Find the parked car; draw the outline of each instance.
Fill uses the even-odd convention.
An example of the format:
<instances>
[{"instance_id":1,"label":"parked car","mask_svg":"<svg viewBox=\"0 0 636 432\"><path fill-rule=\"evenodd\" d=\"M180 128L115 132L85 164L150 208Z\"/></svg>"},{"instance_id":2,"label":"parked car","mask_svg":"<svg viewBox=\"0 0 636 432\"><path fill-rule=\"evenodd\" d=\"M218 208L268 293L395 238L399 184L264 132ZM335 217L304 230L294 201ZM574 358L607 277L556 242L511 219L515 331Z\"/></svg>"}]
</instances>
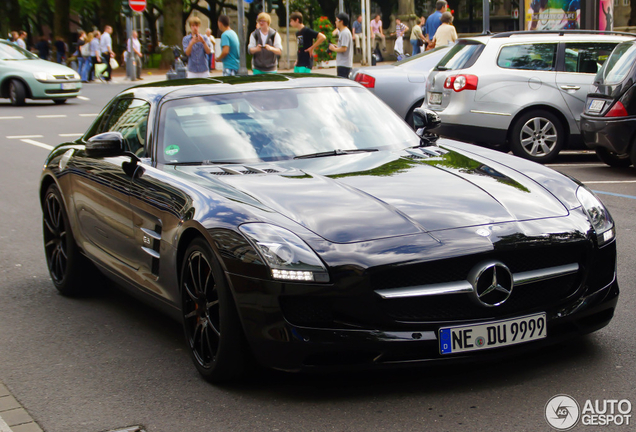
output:
<instances>
[{"instance_id":1,"label":"parked car","mask_svg":"<svg viewBox=\"0 0 636 432\"><path fill-rule=\"evenodd\" d=\"M77 97L82 87L80 75L70 68L63 65L43 60L34 54L17 46L5 40L0 39L0 98L9 98L12 104L17 106L24 105L26 99L41 100L52 100L57 104L64 104L67 99Z\"/></svg>"},{"instance_id":2,"label":"parked car","mask_svg":"<svg viewBox=\"0 0 636 432\"><path fill-rule=\"evenodd\" d=\"M253 358L264 366L290 371L394 366L481 359L527 350L601 328L611 320L617 301L615 227L609 212L590 190L563 174L514 156L459 142L427 139L424 130L437 122L435 112L414 112L422 138L381 101L355 82L331 77L267 75L165 81L131 88L113 98L82 137L55 147L45 161L40 188L46 261L54 285L64 296L81 293L101 278L97 269L130 291L183 322L186 343L197 370L211 382L239 377Z\"/></svg>"},{"instance_id":3,"label":"parked car","mask_svg":"<svg viewBox=\"0 0 636 432\"><path fill-rule=\"evenodd\" d=\"M388 105L401 117L413 127L413 109L420 107L424 101L426 92L426 80L430 71L448 51L449 47L445 46L421 53L389 65L358 68L352 71L351 78L371 91Z\"/></svg>"},{"instance_id":4,"label":"parked car","mask_svg":"<svg viewBox=\"0 0 636 432\"><path fill-rule=\"evenodd\" d=\"M585 142L588 147L594 149L600 160L611 166L626 167L636 163L636 102L635 98L636 90L634 83L636 79L636 41L630 41L619 44L614 50L595 78L593 90L588 94L585 110L582 116L582 129Z\"/></svg>"},{"instance_id":5,"label":"parked car","mask_svg":"<svg viewBox=\"0 0 636 432\"><path fill-rule=\"evenodd\" d=\"M444 136L484 145L495 146L505 151L511 150L515 155L541 163L551 162L564 148L584 148L579 125L587 94L597 72L616 45L633 37L587 31L532 31L528 32L511 32L460 39L431 72L427 84L427 99L423 106L438 112L442 121L438 133Z\"/></svg>"}]
</instances>

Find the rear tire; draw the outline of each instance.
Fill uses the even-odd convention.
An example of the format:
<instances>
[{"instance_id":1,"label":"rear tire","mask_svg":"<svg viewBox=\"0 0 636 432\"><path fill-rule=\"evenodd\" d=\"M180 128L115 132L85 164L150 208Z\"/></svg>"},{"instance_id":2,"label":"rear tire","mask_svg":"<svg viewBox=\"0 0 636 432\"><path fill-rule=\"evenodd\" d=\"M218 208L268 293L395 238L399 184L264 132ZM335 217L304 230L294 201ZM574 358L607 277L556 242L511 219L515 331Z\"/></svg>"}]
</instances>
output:
<instances>
[{"instance_id":1,"label":"rear tire","mask_svg":"<svg viewBox=\"0 0 636 432\"><path fill-rule=\"evenodd\" d=\"M13 106L21 106L25 105L26 93L26 89L24 84L20 81L15 79L10 81L9 86L9 97Z\"/></svg>"},{"instance_id":2,"label":"rear tire","mask_svg":"<svg viewBox=\"0 0 636 432\"><path fill-rule=\"evenodd\" d=\"M511 130L510 141L510 146L513 153L517 156L536 162L544 164L553 161L564 146L565 138L564 128L560 120L553 114L547 111L539 110L534 110L524 114L516 120Z\"/></svg>"},{"instance_id":3,"label":"rear tire","mask_svg":"<svg viewBox=\"0 0 636 432\"><path fill-rule=\"evenodd\" d=\"M612 167L629 167L632 163L632 161L629 154L618 154L610 151L603 147L599 147L595 149L597 157L603 162L608 165Z\"/></svg>"},{"instance_id":4,"label":"rear tire","mask_svg":"<svg viewBox=\"0 0 636 432\"><path fill-rule=\"evenodd\" d=\"M218 383L237 379L245 374L247 365L248 351L241 324L232 294L225 280L221 267L208 243L199 237L192 241L185 253L181 274L182 315L186 342L190 350L191 357L199 373L209 382Z\"/></svg>"}]
</instances>

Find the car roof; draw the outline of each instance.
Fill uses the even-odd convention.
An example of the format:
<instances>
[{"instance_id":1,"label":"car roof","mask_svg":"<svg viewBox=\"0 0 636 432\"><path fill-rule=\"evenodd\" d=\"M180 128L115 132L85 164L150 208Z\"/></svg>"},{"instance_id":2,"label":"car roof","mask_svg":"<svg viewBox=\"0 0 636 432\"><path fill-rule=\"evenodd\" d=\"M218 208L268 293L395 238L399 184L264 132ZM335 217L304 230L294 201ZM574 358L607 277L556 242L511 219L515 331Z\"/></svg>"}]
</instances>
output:
<instances>
[{"instance_id":1,"label":"car roof","mask_svg":"<svg viewBox=\"0 0 636 432\"><path fill-rule=\"evenodd\" d=\"M636 38L636 34L613 32L606 32L583 30L563 30L561 31L527 31L507 32L462 38L459 40L468 40L482 43L484 44L496 42L502 45L506 43L550 41L569 41L592 42L619 42L633 40Z\"/></svg>"},{"instance_id":2,"label":"car roof","mask_svg":"<svg viewBox=\"0 0 636 432\"><path fill-rule=\"evenodd\" d=\"M268 90L298 88L345 86L350 87L362 87L351 80L327 75L313 74L268 74L260 75L188 79L168 80L140 85L123 91L120 95L129 95L157 102L162 99L168 100L207 95Z\"/></svg>"}]
</instances>

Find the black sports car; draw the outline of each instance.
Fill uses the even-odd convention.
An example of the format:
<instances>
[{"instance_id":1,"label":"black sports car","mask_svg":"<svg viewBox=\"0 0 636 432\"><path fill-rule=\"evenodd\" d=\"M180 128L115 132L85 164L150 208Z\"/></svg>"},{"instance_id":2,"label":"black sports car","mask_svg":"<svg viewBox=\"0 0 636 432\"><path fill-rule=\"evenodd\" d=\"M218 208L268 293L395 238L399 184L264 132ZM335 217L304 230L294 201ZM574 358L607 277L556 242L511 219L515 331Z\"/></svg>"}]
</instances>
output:
<instances>
[{"instance_id":1,"label":"black sports car","mask_svg":"<svg viewBox=\"0 0 636 432\"><path fill-rule=\"evenodd\" d=\"M480 358L515 352L602 328L612 319L617 300L615 229L608 211L589 190L572 179L532 162L459 142L428 137L424 130L435 121L435 113L416 111L419 135L377 98L353 81L304 74L173 81L131 88L114 97L82 138L57 146L46 160L41 182L45 252L53 283L63 295L78 294L102 273L182 321L195 366L210 382L238 378L254 359L263 366L289 371L318 370L323 368L384 366Z\"/></svg>"}]
</instances>

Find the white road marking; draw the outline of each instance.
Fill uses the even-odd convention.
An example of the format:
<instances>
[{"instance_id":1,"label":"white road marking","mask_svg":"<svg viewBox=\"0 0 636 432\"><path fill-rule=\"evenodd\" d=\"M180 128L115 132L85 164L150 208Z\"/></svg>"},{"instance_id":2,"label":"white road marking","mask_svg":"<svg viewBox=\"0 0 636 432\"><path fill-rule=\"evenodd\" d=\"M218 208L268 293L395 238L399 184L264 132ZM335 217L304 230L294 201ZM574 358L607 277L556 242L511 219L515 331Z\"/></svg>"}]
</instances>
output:
<instances>
[{"instance_id":1,"label":"white road marking","mask_svg":"<svg viewBox=\"0 0 636 432\"><path fill-rule=\"evenodd\" d=\"M66 115L38 115L35 117L40 118L65 118L68 116Z\"/></svg>"},{"instance_id":2,"label":"white road marking","mask_svg":"<svg viewBox=\"0 0 636 432\"><path fill-rule=\"evenodd\" d=\"M22 139L21 141L35 146L43 148L49 150L51 150L55 147L29 139Z\"/></svg>"},{"instance_id":3,"label":"white road marking","mask_svg":"<svg viewBox=\"0 0 636 432\"><path fill-rule=\"evenodd\" d=\"M22 136L8 136L5 138L10 139L24 139L37 138L41 138L44 136L42 135L24 135Z\"/></svg>"},{"instance_id":4,"label":"white road marking","mask_svg":"<svg viewBox=\"0 0 636 432\"><path fill-rule=\"evenodd\" d=\"M585 184L623 184L636 183L636 180L627 180L623 181L581 181Z\"/></svg>"},{"instance_id":5,"label":"white road marking","mask_svg":"<svg viewBox=\"0 0 636 432\"><path fill-rule=\"evenodd\" d=\"M69 133L67 134L59 134L60 137L76 137L84 135L81 133Z\"/></svg>"},{"instance_id":6,"label":"white road marking","mask_svg":"<svg viewBox=\"0 0 636 432\"><path fill-rule=\"evenodd\" d=\"M94 114L79 114L79 116L84 117L95 117L99 114L96 113Z\"/></svg>"},{"instance_id":7,"label":"white road marking","mask_svg":"<svg viewBox=\"0 0 636 432\"><path fill-rule=\"evenodd\" d=\"M88 97L81 96L77 96L78 99L87 101L90 100Z\"/></svg>"},{"instance_id":8,"label":"white road marking","mask_svg":"<svg viewBox=\"0 0 636 432\"><path fill-rule=\"evenodd\" d=\"M0 117L0 120L5 120L18 119L22 119L25 117L21 116L2 116L4 117Z\"/></svg>"}]
</instances>

